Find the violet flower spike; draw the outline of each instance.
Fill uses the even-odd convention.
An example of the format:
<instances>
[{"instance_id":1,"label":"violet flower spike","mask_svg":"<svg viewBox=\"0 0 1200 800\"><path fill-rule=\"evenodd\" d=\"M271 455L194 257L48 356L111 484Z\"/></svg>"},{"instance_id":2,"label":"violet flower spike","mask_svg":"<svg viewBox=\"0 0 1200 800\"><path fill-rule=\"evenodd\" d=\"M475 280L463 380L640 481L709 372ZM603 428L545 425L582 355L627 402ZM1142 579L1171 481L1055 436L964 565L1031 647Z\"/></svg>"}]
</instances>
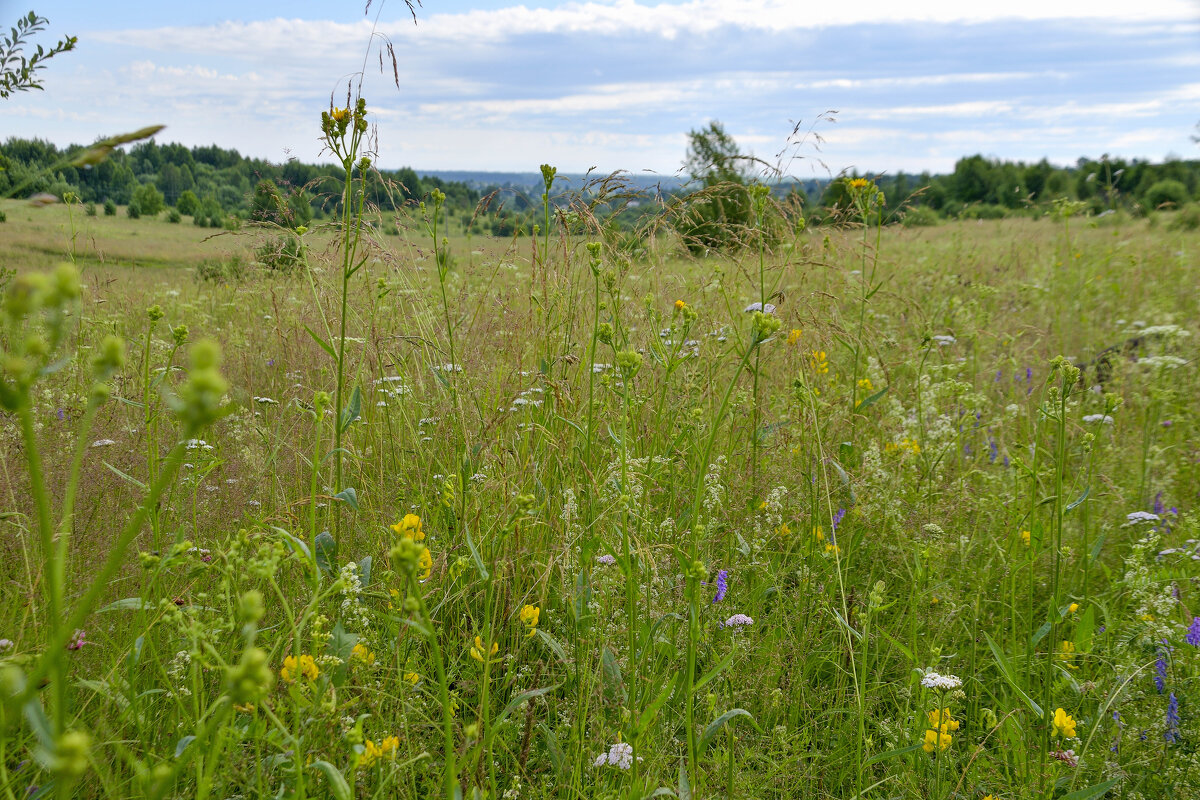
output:
<instances>
[{"instance_id":1,"label":"violet flower spike","mask_svg":"<svg viewBox=\"0 0 1200 800\"><path fill-rule=\"evenodd\" d=\"M720 569L717 574L716 579L716 593L712 601L713 605L724 600L728 590L727 569Z\"/></svg>"}]
</instances>

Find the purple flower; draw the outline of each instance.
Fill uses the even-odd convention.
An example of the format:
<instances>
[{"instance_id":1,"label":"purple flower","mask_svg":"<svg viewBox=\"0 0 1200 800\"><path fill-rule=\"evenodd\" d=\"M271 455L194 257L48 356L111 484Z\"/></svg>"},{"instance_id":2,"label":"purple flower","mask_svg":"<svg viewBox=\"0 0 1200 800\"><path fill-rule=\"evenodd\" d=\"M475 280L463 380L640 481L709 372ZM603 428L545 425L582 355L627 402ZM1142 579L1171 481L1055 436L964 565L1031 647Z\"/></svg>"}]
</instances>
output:
<instances>
[{"instance_id":1,"label":"purple flower","mask_svg":"<svg viewBox=\"0 0 1200 800\"><path fill-rule=\"evenodd\" d=\"M1161 491L1155 495L1152 512L1161 516L1165 511L1165 507L1162 501L1163 492Z\"/></svg>"},{"instance_id":2,"label":"purple flower","mask_svg":"<svg viewBox=\"0 0 1200 800\"><path fill-rule=\"evenodd\" d=\"M81 650L84 645L90 644L91 643L85 640L86 632L82 629L76 629L71 639L66 646L68 650L73 651Z\"/></svg>"},{"instance_id":3,"label":"purple flower","mask_svg":"<svg viewBox=\"0 0 1200 800\"><path fill-rule=\"evenodd\" d=\"M994 464L999 454L998 445L995 439L989 438L988 447L989 445L989 462Z\"/></svg>"},{"instance_id":4,"label":"purple flower","mask_svg":"<svg viewBox=\"0 0 1200 800\"><path fill-rule=\"evenodd\" d=\"M1185 637L1186 643L1195 647L1200 647L1200 615L1194 618Z\"/></svg>"},{"instance_id":5,"label":"purple flower","mask_svg":"<svg viewBox=\"0 0 1200 800\"><path fill-rule=\"evenodd\" d=\"M1155 664L1155 675L1154 680L1157 690L1160 694L1164 693L1166 684L1167 672L1167 666L1168 649L1165 644L1156 648L1157 658Z\"/></svg>"},{"instance_id":6,"label":"purple flower","mask_svg":"<svg viewBox=\"0 0 1200 800\"><path fill-rule=\"evenodd\" d=\"M846 515L846 510L841 508L833 515L831 526L832 532L836 533L837 529Z\"/></svg>"},{"instance_id":7,"label":"purple flower","mask_svg":"<svg viewBox=\"0 0 1200 800\"><path fill-rule=\"evenodd\" d=\"M717 590L712 602L714 604L722 601L725 597L728 589L727 576L727 569L720 569L717 574L716 581Z\"/></svg>"},{"instance_id":8,"label":"purple flower","mask_svg":"<svg viewBox=\"0 0 1200 800\"><path fill-rule=\"evenodd\" d=\"M753 625L754 621L750 616L741 613L731 615L723 624L723 627L730 628L736 628L746 626Z\"/></svg>"},{"instance_id":9,"label":"purple flower","mask_svg":"<svg viewBox=\"0 0 1200 800\"><path fill-rule=\"evenodd\" d=\"M1164 734L1164 738L1168 744L1177 742L1180 738L1179 733L1180 718L1177 698L1173 692L1170 692L1169 697L1165 721L1166 726Z\"/></svg>"},{"instance_id":10,"label":"purple flower","mask_svg":"<svg viewBox=\"0 0 1200 800\"><path fill-rule=\"evenodd\" d=\"M56 415L59 422L63 421L65 416L64 411L61 407L57 409Z\"/></svg>"}]
</instances>

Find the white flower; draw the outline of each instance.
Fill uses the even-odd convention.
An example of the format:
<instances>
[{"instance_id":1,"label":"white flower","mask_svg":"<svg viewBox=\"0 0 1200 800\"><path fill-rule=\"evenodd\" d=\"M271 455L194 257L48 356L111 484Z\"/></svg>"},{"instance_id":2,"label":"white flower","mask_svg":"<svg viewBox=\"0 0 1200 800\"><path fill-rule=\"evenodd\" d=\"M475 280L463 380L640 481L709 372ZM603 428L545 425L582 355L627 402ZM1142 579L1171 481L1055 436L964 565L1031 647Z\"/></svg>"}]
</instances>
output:
<instances>
[{"instance_id":1,"label":"white flower","mask_svg":"<svg viewBox=\"0 0 1200 800\"><path fill-rule=\"evenodd\" d=\"M1089 415L1085 415L1081 420L1085 423L1090 424L1098 423L1110 425L1114 424L1114 420L1111 416L1103 414L1091 414Z\"/></svg>"},{"instance_id":2,"label":"white flower","mask_svg":"<svg viewBox=\"0 0 1200 800\"><path fill-rule=\"evenodd\" d=\"M1150 512L1140 511L1136 511L1128 514L1126 524L1121 527L1127 527L1144 523L1153 523L1161 521L1159 515Z\"/></svg>"},{"instance_id":3,"label":"white flower","mask_svg":"<svg viewBox=\"0 0 1200 800\"><path fill-rule=\"evenodd\" d=\"M766 314L772 314L776 311L776 306L770 303L765 304L765 306L759 302L755 302L748 305L744 310L745 313L749 313L757 311L761 311Z\"/></svg>"},{"instance_id":4,"label":"white flower","mask_svg":"<svg viewBox=\"0 0 1200 800\"><path fill-rule=\"evenodd\" d=\"M941 675L935 671L930 671L925 674L921 681L921 685L926 688L944 691L949 691L960 688L963 684L959 677L951 675Z\"/></svg>"},{"instance_id":5,"label":"white flower","mask_svg":"<svg viewBox=\"0 0 1200 800\"><path fill-rule=\"evenodd\" d=\"M633 750L631 744L621 742L612 745L607 753L602 753L594 760L594 767L601 767L607 764L623 770L629 770L633 763Z\"/></svg>"},{"instance_id":6,"label":"white flower","mask_svg":"<svg viewBox=\"0 0 1200 800\"><path fill-rule=\"evenodd\" d=\"M940 346L947 346L956 343L956 338L951 335L935 335L931 337L934 342Z\"/></svg>"},{"instance_id":7,"label":"white flower","mask_svg":"<svg viewBox=\"0 0 1200 800\"><path fill-rule=\"evenodd\" d=\"M278 405L278 401L272 398L264 396L255 396L253 399L256 403L264 405Z\"/></svg>"},{"instance_id":8,"label":"white flower","mask_svg":"<svg viewBox=\"0 0 1200 800\"><path fill-rule=\"evenodd\" d=\"M91 446L94 448L110 446L116 443L113 439L101 439L93 442Z\"/></svg>"}]
</instances>

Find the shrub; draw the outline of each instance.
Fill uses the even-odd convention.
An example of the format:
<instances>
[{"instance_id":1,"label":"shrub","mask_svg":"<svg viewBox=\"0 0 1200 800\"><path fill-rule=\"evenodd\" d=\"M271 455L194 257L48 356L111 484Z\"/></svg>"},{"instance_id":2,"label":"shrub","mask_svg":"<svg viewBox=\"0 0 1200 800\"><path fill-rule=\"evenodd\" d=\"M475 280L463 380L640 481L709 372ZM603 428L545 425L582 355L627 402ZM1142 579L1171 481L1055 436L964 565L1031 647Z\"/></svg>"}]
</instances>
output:
<instances>
[{"instance_id":1,"label":"shrub","mask_svg":"<svg viewBox=\"0 0 1200 800\"><path fill-rule=\"evenodd\" d=\"M127 216L131 219L137 219L141 217L141 210L137 202L131 202L127 207Z\"/></svg>"},{"instance_id":2,"label":"shrub","mask_svg":"<svg viewBox=\"0 0 1200 800\"><path fill-rule=\"evenodd\" d=\"M937 225L941 220L937 212L933 209L927 206L916 206L905 211L900 223L905 227L925 227Z\"/></svg>"},{"instance_id":3,"label":"shrub","mask_svg":"<svg viewBox=\"0 0 1200 800\"><path fill-rule=\"evenodd\" d=\"M2 210L0 210L0 223L3 223L7 221L7 217L6 213Z\"/></svg>"},{"instance_id":4,"label":"shrub","mask_svg":"<svg viewBox=\"0 0 1200 800\"><path fill-rule=\"evenodd\" d=\"M285 274L292 272L303 264L307 249L298 236L290 235L283 235L270 238L255 250L255 260L269 271Z\"/></svg>"},{"instance_id":5,"label":"shrub","mask_svg":"<svg viewBox=\"0 0 1200 800\"><path fill-rule=\"evenodd\" d=\"M175 208L171 208L169 212L167 220L170 223L177 224L181 222L182 216L179 210Z\"/></svg>"},{"instance_id":6,"label":"shrub","mask_svg":"<svg viewBox=\"0 0 1200 800\"><path fill-rule=\"evenodd\" d=\"M176 203L176 208L180 214L194 217L200 212L201 206L201 202L195 193L190 190L184 190Z\"/></svg>"},{"instance_id":7,"label":"shrub","mask_svg":"<svg viewBox=\"0 0 1200 800\"><path fill-rule=\"evenodd\" d=\"M142 214L153 217L162 211L165 206L165 200L163 194L152 184L143 184L133 191L131 205L136 204Z\"/></svg>"},{"instance_id":8,"label":"shrub","mask_svg":"<svg viewBox=\"0 0 1200 800\"><path fill-rule=\"evenodd\" d=\"M241 255L231 254L219 259L205 260L196 267L197 276L201 281L218 282L241 281L245 276L248 270L248 266L245 260Z\"/></svg>"},{"instance_id":9,"label":"shrub","mask_svg":"<svg viewBox=\"0 0 1200 800\"><path fill-rule=\"evenodd\" d=\"M1003 206L992 204L975 204L965 207L960 214L960 219L999 219L1008 216L1007 211Z\"/></svg>"},{"instance_id":10,"label":"shrub","mask_svg":"<svg viewBox=\"0 0 1200 800\"><path fill-rule=\"evenodd\" d=\"M117 211L116 203L111 199L106 198L103 205L104 212L105 216L115 216Z\"/></svg>"},{"instance_id":11,"label":"shrub","mask_svg":"<svg viewBox=\"0 0 1200 800\"><path fill-rule=\"evenodd\" d=\"M1163 179L1151 185L1144 196L1145 203L1147 207L1156 209L1164 206L1177 207L1182 206L1188 199L1188 193L1184 184L1177 180L1169 179Z\"/></svg>"},{"instance_id":12,"label":"shrub","mask_svg":"<svg viewBox=\"0 0 1200 800\"><path fill-rule=\"evenodd\" d=\"M1176 230L1192 231L1200 229L1200 203L1190 203L1182 208L1175 216L1170 225L1171 229Z\"/></svg>"},{"instance_id":13,"label":"shrub","mask_svg":"<svg viewBox=\"0 0 1200 800\"><path fill-rule=\"evenodd\" d=\"M85 206L85 214L90 217L94 217L97 216L97 207L95 202L88 202Z\"/></svg>"}]
</instances>

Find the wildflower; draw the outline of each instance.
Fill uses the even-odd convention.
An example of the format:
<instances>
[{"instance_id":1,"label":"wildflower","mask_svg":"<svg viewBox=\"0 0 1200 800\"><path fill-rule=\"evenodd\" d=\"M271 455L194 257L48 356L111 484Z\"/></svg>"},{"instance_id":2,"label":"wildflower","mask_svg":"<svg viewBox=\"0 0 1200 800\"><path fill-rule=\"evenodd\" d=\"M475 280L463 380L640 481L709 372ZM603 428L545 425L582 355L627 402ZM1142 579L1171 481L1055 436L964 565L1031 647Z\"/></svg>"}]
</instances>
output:
<instances>
[{"instance_id":1,"label":"wildflower","mask_svg":"<svg viewBox=\"0 0 1200 800\"><path fill-rule=\"evenodd\" d=\"M722 625L727 628L739 628L745 626L753 625L754 621L750 616L740 613L730 616Z\"/></svg>"},{"instance_id":2,"label":"wildflower","mask_svg":"<svg viewBox=\"0 0 1200 800\"><path fill-rule=\"evenodd\" d=\"M1100 424L1111 425L1115 423L1111 416L1103 414L1091 414L1083 416L1082 421L1086 424Z\"/></svg>"},{"instance_id":3,"label":"wildflower","mask_svg":"<svg viewBox=\"0 0 1200 800\"><path fill-rule=\"evenodd\" d=\"M1061 661L1070 669L1078 669L1078 667L1071 663L1076 649L1074 643L1068 640L1063 640L1060 646L1060 650L1057 658Z\"/></svg>"},{"instance_id":4,"label":"wildflower","mask_svg":"<svg viewBox=\"0 0 1200 800\"><path fill-rule=\"evenodd\" d=\"M952 742L952 735L931 729L925 731L922 749L927 753L933 754L935 750L942 751L946 750Z\"/></svg>"},{"instance_id":5,"label":"wildflower","mask_svg":"<svg viewBox=\"0 0 1200 800\"><path fill-rule=\"evenodd\" d=\"M539 620L540 612L540 607L527 604L523 606L519 614L519 620L528 627L527 638L532 637L536 631Z\"/></svg>"},{"instance_id":6,"label":"wildflower","mask_svg":"<svg viewBox=\"0 0 1200 800\"><path fill-rule=\"evenodd\" d=\"M681 299L675 301L674 306L676 310L682 312L687 306L686 302Z\"/></svg>"},{"instance_id":7,"label":"wildflower","mask_svg":"<svg viewBox=\"0 0 1200 800\"><path fill-rule=\"evenodd\" d=\"M425 539L425 534L422 529L421 518L417 515L409 513L404 516L400 521L391 526L391 530L399 535L419 543Z\"/></svg>"},{"instance_id":8,"label":"wildflower","mask_svg":"<svg viewBox=\"0 0 1200 800\"><path fill-rule=\"evenodd\" d=\"M1071 767L1078 767L1078 759L1072 748L1067 750L1060 750L1052 751L1048 754L1057 760L1061 761Z\"/></svg>"},{"instance_id":9,"label":"wildflower","mask_svg":"<svg viewBox=\"0 0 1200 800\"><path fill-rule=\"evenodd\" d=\"M956 343L956 338L952 335L935 335L931 337L932 341L940 346L947 346Z\"/></svg>"},{"instance_id":10,"label":"wildflower","mask_svg":"<svg viewBox=\"0 0 1200 800\"><path fill-rule=\"evenodd\" d=\"M871 183L865 178L854 178L849 181L848 185L851 189L860 190L867 188Z\"/></svg>"},{"instance_id":11,"label":"wildflower","mask_svg":"<svg viewBox=\"0 0 1200 800\"><path fill-rule=\"evenodd\" d=\"M815 541L819 542L824 541L825 537L822 526L815 526L813 529L812 534Z\"/></svg>"},{"instance_id":12,"label":"wildflower","mask_svg":"<svg viewBox=\"0 0 1200 800\"><path fill-rule=\"evenodd\" d=\"M1163 694L1165 690L1168 667L1167 659L1169 654L1169 648L1165 645L1166 639L1162 645L1156 648L1156 655L1154 683L1159 694Z\"/></svg>"},{"instance_id":13,"label":"wildflower","mask_svg":"<svg viewBox=\"0 0 1200 800\"><path fill-rule=\"evenodd\" d=\"M606 753L602 753L595 759L593 766L598 768L607 764L623 770L629 770L633 763L633 749L631 744L621 742L612 745Z\"/></svg>"},{"instance_id":14,"label":"wildflower","mask_svg":"<svg viewBox=\"0 0 1200 800\"><path fill-rule=\"evenodd\" d=\"M596 557L596 563L603 565L612 565L616 563L616 560L614 556L610 554L603 554Z\"/></svg>"},{"instance_id":15,"label":"wildflower","mask_svg":"<svg viewBox=\"0 0 1200 800\"><path fill-rule=\"evenodd\" d=\"M1031 532L1028 530L1022 530L1020 533L1021 540L1026 547L1029 547L1031 544Z\"/></svg>"},{"instance_id":16,"label":"wildflower","mask_svg":"<svg viewBox=\"0 0 1200 800\"><path fill-rule=\"evenodd\" d=\"M928 712L929 726L938 729L940 732L945 733L958 730L961 724L951 717L949 709L941 708L943 709L934 709Z\"/></svg>"},{"instance_id":17,"label":"wildflower","mask_svg":"<svg viewBox=\"0 0 1200 800\"><path fill-rule=\"evenodd\" d=\"M1079 607L1080 607L1078 603L1072 602L1068 607L1068 614L1072 614L1078 611Z\"/></svg>"},{"instance_id":18,"label":"wildflower","mask_svg":"<svg viewBox=\"0 0 1200 800\"><path fill-rule=\"evenodd\" d=\"M941 691L951 691L962 687L962 682L959 677L951 675L941 675L931 670L927 672L921 680L921 685L925 688L933 689Z\"/></svg>"},{"instance_id":19,"label":"wildflower","mask_svg":"<svg viewBox=\"0 0 1200 800\"><path fill-rule=\"evenodd\" d=\"M873 391L873 384L869 378L862 378L857 383L858 388L866 392L870 392Z\"/></svg>"},{"instance_id":20,"label":"wildflower","mask_svg":"<svg viewBox=\"0 0 1200 800\"><path fill-rule=\"evenodd\" d=\"M81 650L83 646L92 643L85 640L86 632L82 629L76 629L73 634L71 639L66 646L68 650L73 651Z\"/></svg>"},{"instance_id":21,"label":"wildflower","mask_svg":"<svg viewBox=\"0 0 1200 800\"><path fill-rule=\"evenodd\" d=\"M1060 707L1055 712L1052 723L1054 735L1066 738L1074 738L1076 735L1076 721Z\"/></svg>"},{"instance_id":22,"label":"wildflower","mask_svg":"<svg viewBox=\"0 0 1200 800\"><path fill-rule=\"evenodd\" d=\"M840 555L841 551L839 546L831 542L827 542L824 546L824 551L826 555Z\"/></svg>"},{"instance_id":23,"label":"wildflower","mask_svg":"<svg viewBox=\"0 0 1200 800\"><path fill-rule=\"evenodd\" d=\"M491 643L490 651L485 647L480 636L477 635L474 640L474 646L470 648L470 657L482 663L494 656L498 653L498 642ZM485 659L485 652L487 655Z\"/></svg>"},{"instance_id":24,"label":"wildflower","mask_svg":"<svg viewBox=\"0 0 1200 800\"><path fill-rule=\"evenodd\" d=\"M418 582L423 582L430 577L432 568L432 557L428 548L422 548L417 560L417 567L418 571L417 578Z\"/></svg>"},{"instance_id":25,"label":"wildflower","mask_svg":"<svg viewBox=\"0 0 1200 800\"><path fill-rule=\"evenodd\" d=\"M116 444L115 440L105 438L94 441L91 446L93 448L97 448L109 446Z\"/></svg>"},{"instance_id":26,"label":"wildflower","mask_svg":"<svg viewBox=\"0 0 1200 800\"><path fill-rule=\"evenodd\" d=\"M759 312L766 314L772 314L776 311L776 306L770 303L765 304L758 302L753 302L747 306L744 310L745 313Z\"/></svg>"},{"instance_id":27,"label":"wildflower","mask_svg":"<svg viewBox=\"0 0 1200 800\"><path fill-rule=\"evenodd\" d=\"M4 652L12 648L14 645L13 641L5 638L6 639L0 639L0 652Z\"/></svg>"},{"instance_id":28,"label":"wildflower","mask_svg":"<svg viewBox=\"0 0 1200 800\"><path fill-rule=\"evenodd\" d=\"M723 600L726 595L728 589L727 574L727 569L719 569L716 579L716 593L712 601L713 605Z\"/></svg>"},{"instance_id":29,"label":"wildflower","mask_svg":"<svg viewBox=\"0 0 1200 800\"><path fill-rule=\"evenodd\" d=\"M285 657L280 672L280 676L286 683L294 683L298 675L305 677L314 682L319 676L319 670L312 656L304 653L298 657L291 655Z\"/></svg>"},{"instance_id":30,"label":"wildflower","mask_svg":"<svg viewBox=\"0 0 1200 800\"><path fill-rule=\"evenodd\" d=\"M1168 705L1166 712L1164 738L1168 744L1179 742L1180 736L1179 731L1180 721L1178 700L1173 691L1169 695Z\"/></svg>"},{"instance_id":31,"label":"wildflower","mask_svg":"<svg viewBox=\"0 0 1200 800\"><path fill-rule=\"evenodd\" d=\"M789 346L795 346L799 341L802 335L802 331L798 328L793 328L788 335L786 341Z\"/></svg>"},{"instance_id":32,"label":"wildflower","mask_svg":"<svg viewBox=\"0 0 1200 800\"><path fill-rule=\"evenodd\" d=\"M829 373L829 368L827 358L827 353L824 351L812 350L809 356L810 364L815 374L820 375Z\"/></svg>"},{"instance_id":33,"label":"wildflower","mask_svg":"<svg viewBox=\"0 0 1200 800\"><path fill-rule=\"evenodd\" d=\"M394 758L399 744L398 736L391 736L382 740L378 745L373 741L368 739L364 744L364 751L359 765L368 769L379 760L385 758Z\"/></svg>"},{"instance_id":34,"label":"wildflower","mask_svg":"<svg viewBox=\"0 0 1200 800\"><path fill-rule=\"evenodd\" d=\"M415 686L420 680L420 677L418 673L411 671L406 671L403 675L403 680L408 682Z\"/></svg>"},{"instance_id":35,"label":"wildflower","mask_svg":"<svg viewBox=\"0 0 1200 800\"><path fill-rule=\"evenodd\" d=\"M847 513L845 509L840 508L834 515L831 521L831 529L833 533L835 533Z\"/></svg>"},{"instance_id":36,"label":"wildflower","mask_svg":"<svg viewBox=\"0 0 1200 800\"><path fill-rule=\"evenodd\" d=\"M1153 523L1162 521L1160 516L1151 512L1139 511L1128 513L1126 524L1121 527L1127 527L1145 523Z\"/></svg>"},{"instance_id":37,"label":"wildflower","mask_svg":"<svg viewBox=\"0 0 1200 800\"><path fill-rule=\"evenodd\" d=\"M356 643L352 650L351 657L357 660L367 666L372 666L375 662L376 658L374 653L364 645L360 643Z\"/></svg>"},{"instance_id":38,"label":"wildflower","mask_svg":"<svg viewBox=\"0 0 1200 800\"><path fill-rule=\"evenodd\" d=\"M1200 617L1194 617L1192 622L1185 637L1185 642L1194 647L1200 647Z\"/></svg>"}]
</instances>

